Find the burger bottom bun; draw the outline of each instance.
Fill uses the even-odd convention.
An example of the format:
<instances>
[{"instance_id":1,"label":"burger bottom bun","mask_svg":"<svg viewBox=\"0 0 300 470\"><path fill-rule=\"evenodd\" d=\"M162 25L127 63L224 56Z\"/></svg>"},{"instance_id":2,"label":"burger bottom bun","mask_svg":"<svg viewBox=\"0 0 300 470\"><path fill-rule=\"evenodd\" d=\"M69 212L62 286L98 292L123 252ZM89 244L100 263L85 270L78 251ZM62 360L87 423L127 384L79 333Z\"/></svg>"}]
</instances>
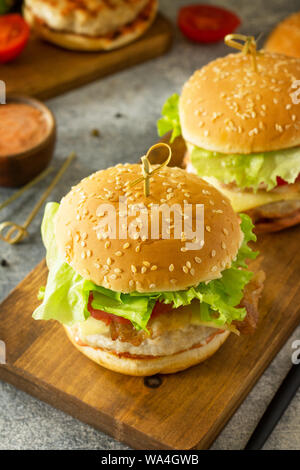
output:
<instances>
[{"instance_id":1,"label":"burger bottom bun","mask_svg":"<svg viewBox=\"0 0 300 470\"><path fill-rule=\"evenodd\" d=\"M31 27L40 37L49 42L69 50L86 51L91 51L112 50L123 46L133 41L142 35L151 25L155 18L157 10L157 0L151 0L148 15L140 16L145 12L142 12L130 26L128 24L128 30L126 30L126 26L116 37L101 36L95 37L82 35L69 32L57 31L38 21L29 8L25 6L23 10L24 18Z\"/></svg>"},{"instance_id":2,"label":"burger bottom bun","mask_svg":"<svg viewBox=\"0 0 300 470\"><path fill-rule=\"evenodd\" d=\"M76 343L72 329L68 326L64 326L67 336L76 348L90 359L102 366L115 372L133 376L150 376L158 373L167 374L173 373L184 370L201 362L207 359L217 351L226 340L230 333L228 330L216 335L207 345L197 347L168 356L162 356L146 358L126 357L117 355L100 348L95 348L88 346L82 346Z\"/></svg>"}]
</instances>

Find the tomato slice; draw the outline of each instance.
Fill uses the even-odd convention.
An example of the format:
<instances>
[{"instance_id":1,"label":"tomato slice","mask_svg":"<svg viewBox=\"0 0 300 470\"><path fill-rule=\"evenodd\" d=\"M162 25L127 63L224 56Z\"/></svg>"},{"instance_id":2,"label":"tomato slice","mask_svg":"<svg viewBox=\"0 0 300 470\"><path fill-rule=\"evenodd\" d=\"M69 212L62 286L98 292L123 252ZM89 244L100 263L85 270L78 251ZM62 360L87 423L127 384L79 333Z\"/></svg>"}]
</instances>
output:
<instances>
[{"instance_id":1,"label":"tomato slice","mask_svg":"<svg viewBox=\"0 0 300 470\"><path fill-rule=\"evenodd\" d=\"M157 301L152 311L151 318L154 318L162 314L164 314L172 310L172 305L174 304L167 304Z\"/></svg>"},{"instance_id":2,"label":"tomato slice","mask_svg":"<svg viewBox=\"0 0 300 470\"><path fill-rule=\"evenodd\" d=\"M277 179L277 186L281 186L288 185L289 183L281 178L281 177L278 176ZM300 182L300 174L299 174L295 181L296 182Z\"/></svg>"},{"instance_id":3,"label":"tomato slice","mask_svg":"<svg viewBox=\"0 0 300 470\"><path fill-rule=\"evenodd\" d=\"M0 16L0 63L5 63L10 61L14 59L21 53L25 46L28 40L30 32L28 24L27 24L20 14L9 14L7 15Z\"/></svg>"},{"instance_id":4,"label":"tomato slice","mask_svg":"<svg viewBox=\"0 0 300 470\"><path fill-rule=\"evenodd\" d=\"M228 34L232 33L241 23L240 18L232 12L226 9L209 5L191 5L182 8L179 10L178 19L178 26L184 35L193 41L207 43L220 41Z\"/></svg>"}]
</instances>

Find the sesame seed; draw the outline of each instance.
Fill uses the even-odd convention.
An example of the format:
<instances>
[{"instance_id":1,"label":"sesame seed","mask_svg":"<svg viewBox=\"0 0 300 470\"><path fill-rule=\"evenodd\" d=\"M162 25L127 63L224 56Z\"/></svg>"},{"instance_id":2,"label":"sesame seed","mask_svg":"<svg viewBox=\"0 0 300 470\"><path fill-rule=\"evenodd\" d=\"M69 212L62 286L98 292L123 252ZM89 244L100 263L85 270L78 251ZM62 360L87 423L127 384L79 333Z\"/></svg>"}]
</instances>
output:
<instances>
[{"instance_id":1,"label":"sesame seed","mask_svg":"<svg viewBox=\"0 0 300 470\"><path fill-rule=\"evenodd\" d=\"M83 251L81 254L81 258L84 259L86 258L86 253Z\"/></svg>"},{"instance_id":2,"label":"sesame seed","mask_svg":"<svg viewBox=\"0 0 300 470\"><path fill-rule=\"evenodd\" d=\"M81 244L82 247L86 247L86 242L84 241L82 241Z\"/></svg>"},{"instance_id":3,"label":"sesame seed","mask_svg":"<svg viewBox=\"0 0 300 470\"><path fill-rule=\"evenodd\" d=\"M200 258L196 256L194 259L196 263L200 264L202 262L201 258Z\"/></svg>"},{"instance_id":4,"label":"sesame seed","mask_svg":"<svg viewBox=\"0 0 300 470\"><path fill-rule=\"evenodd\" d=\"M107 258L106 262L109 267L112 263L112 261L110 257L108 258Z\"/></svg>"},{"instance_id":5,"label":"sesame seed","mask_svg":"<svg viewBox=\"0 0 300 470\"><path fill-rule=\"evenodd\" d=\"M146 261L143 261L143 265L147 267L150 267L150 262Z\"/></svg>"},{"instance_id":6,"label":"sesame seed","mask_svg":"<svg viewBox=\"0 0 300 470\"><path fill-rule=\"evenodd\" d=\"M190 270L191 266L191 265L190 261L188 261L187 260L186 265Z\"/></svg>"},{"instance_id":7,"label":"sesame seed","mask_svg":"<svg viewBox=\"0 0 300 470\"><path fill-rule=\"evenodd\" d=\"M157 265L154 265L151 267L151 271L153 271L157 270Z\"/></svg>"},{"instance_id":8,"label":"sesame seed","mask_svg":"<svg viewBox=\"0 0 300 470\"><path fill-rule=\"evenodd\" d=\"M225 228L223 228L223 233L226 235L230 234L229 233L227 229Z\"/></svg>"},{"instance_id":9,"label":"sesame seed","mask_svg":"<svg viewBox=\"0 0 300 470\"><path fill-rule=\"evenodd\" d=\"M172 264L169 265L169 270L170 272L174 271L174 265Z\"/></svg>"},{"instance_id":10,"label":"sesame seed","mask_svg":"<svg viewBox=\"0 0 300 470\"><path fill-rule=\"evenodd\" d=\"M222 247L222 249L226 249L226 245L224 241L223 241L221 245Z\"/></svg>"},{"instance_id":11,"label":"sesame seed","mask_svg":"<svg viewBox=\"0 0 300 470\"><path fill-rule=\"evenodd\" d=\"M207 231L210 232L211 232L211 227L207 225L206 228Z\"/></svg>"},{"instance_id":12,"label":"sesame seed","mask_svg":"<svg viewBox=\"0 0 300 470\"><path fill-rule=\"evenodd\" d=\"M212 250L211 255L213 257L215 257L216 253L216 251L214 250Z\"/></svg>"},{"instance_id":13,"label":"sesame seed","mask_svg":"<svg viewBox=\"0 0 300 470\"><path fill-rule=\"evenodd\" d=\"M190 268L190 273L193 277L195 273L195 272L194 268L193 268L191 270Z\"/></svg>"},{"instance_id":14,"label":"sesame seed","mask_svg":"<svg viewBox=\"0 0 300 470\"><path fill-rule=\"evenodd\" d=\"M134 286L134 281L132 280L129 281L129 286L132 287Z\"/></svg>"},{"instance_id":15,"label":"sesame seed","mask_svg":"<svg viewBox=\"0 0 300 470\"><path fill-rule=\"evenodd\" d=\"M156 286L157 285L153 283L149 285L149 287L150 289L154 289Z\"/></svg>"},{"instance_id":16,"label":"sesame seed","mask_svg":"<svg viewBox=\"0 0 300 470\"><path fill-rule=\"evenodd\" d=\"M185 266L183 266L182 269L184 272L184 273L188 273L188 268Z\"/></svg>"},{"instance_id":17,"label":"sesame seed","mask_svg":"<svg viewBox=\"0 0 300 470\"><path fill-rule=\"evenodd\" d=\"M142 266L141 271L142 275L143 274L147 271L147 268L144 266Z\"/></svg>"},{"instance_id":18,"label":"sesame seed","mask_svg":"<svg viewBox=\"0 0 300 470\"><path fill-rule=\"evenodd\" d=\"M121 251L117 251L116 253L115 251L115 255L119 257L122 256L123 253Z\"/></svg>"},{"instance_id":19,"label":"sesame seed","mask_svg":"<svg viewBox=\"0 0 300 470\"><path fill-rule=\"evenodd\" d=\"M110 247L111 243L110 241L106 241L105 243L105 247L106 249Z\"/></svg>"},{"instance_id":20,"label":"sesame seed","mask_svg":"<svg viewBox=\"0 0 300 470\"><path fill-rule=\"evenodd\" d=\"M91 250L87 250L87 256L90 257L92 256L92 251Z\"/></svg>"},{"instance_id":21,"label":"sesame seed","mask_svg":"<svg viewBox=\"0 0 300 470\"><path fill-rule=\"evenodd\" d=\"M110 279L115 280L117 278L116 274L112 274L111 276L110 274Z\"/></svg>"},{"instance_id":22,"label":"sesame seed","mask_svg":"<svg viewBox=\"0 0 300 470\"><path fill-rule=\"evenodd\" d=\"M217 266L213 266L211 269L212 272L218 271L216 270L218 269Z\"/></svg>"},{"instance_id":23,"label":"sesame seed","mask_svg":"<svg viewBox=\"0 0 300 470\"><path fill-rule=\"evenodd\" d=\"M140 252L140 245L136 246L135 250L137 253Z\"/></svg>"},{"instance_id":24,"label":"sesame seed","mask_svg":"<svg viewBox=\"0 0 300 470\"><path fill-rule=\"evenodd\" d=\"M188 251L187 250L187 248L185 247L181 247L181 251L184 252Z\"/></svg>"},{"instance_id":25,"label":"sesame seed","mask_svg":"<svg viewBox=\"0 0 300 470\"><path fill-rule=\"evenodd\" d=\"M138 272L137 271L136 267L133 265L131 265L131 271L134 273Z\"/></svg>"}]
</instances>

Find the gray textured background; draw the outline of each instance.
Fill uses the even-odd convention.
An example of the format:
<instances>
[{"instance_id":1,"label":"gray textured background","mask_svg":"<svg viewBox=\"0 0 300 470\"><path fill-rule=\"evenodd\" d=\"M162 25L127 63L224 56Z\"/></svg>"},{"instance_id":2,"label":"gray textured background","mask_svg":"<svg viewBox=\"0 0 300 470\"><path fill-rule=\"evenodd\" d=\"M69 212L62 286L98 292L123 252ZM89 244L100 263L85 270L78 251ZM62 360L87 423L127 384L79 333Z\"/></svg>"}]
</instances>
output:
<instances>
[{"instance_id":1,"label":"gray textured background","mask_svg":"<svg viewBox=\"0 0 300 470\"><path fill-rule=\"evenodd\" d=\"M69 152L75 150L79 156L53 193L50 200L59 201L72 185L91 172L119 162L135 162L157 138L155 123L159 116L162 104L171 93L179 92L183 83L193 71L216 57L227 53L228 49L222 44L204 46L191 44L176 31L174 47L167 55L119 73L48 101L49 106L55 114L58 122L58 140L54 163L58 167ZM35 399L7 384L0 382L0 449L125 449L128 448L104 434ZM261 378L212 446L213 449L242 449L270 399L291 365L292 341L300 337L299 327ZM10 264L7 268L0 267L0 301L31 270L44 255L39 229L42 215L41 212L30 228L30 237L21 245L10 247L0 242L0 258L5 257ZM266 35L275 24L290 13L300 8L299 0L241 0L217 1L211 2L226 6L237 12L244 22L238 32L257 35L262 32ZM300 449L300 406L298 393L266 444L264 449ZM24 219L35 200L39 198L44 185L50 181L51 175L47 181L40 184L38 190L31 191L20 201L1 213L1 220L13 219L20 222ZM161 0L161 11L175 23L177 7L194 2L175 0ZM90 137L90 130L97 127L101 133L100 139ZM9 196L11 191L0 188L0 201ZM123 117L117 118L115 113L121 113Z\"/></svg>"}]
</instances>

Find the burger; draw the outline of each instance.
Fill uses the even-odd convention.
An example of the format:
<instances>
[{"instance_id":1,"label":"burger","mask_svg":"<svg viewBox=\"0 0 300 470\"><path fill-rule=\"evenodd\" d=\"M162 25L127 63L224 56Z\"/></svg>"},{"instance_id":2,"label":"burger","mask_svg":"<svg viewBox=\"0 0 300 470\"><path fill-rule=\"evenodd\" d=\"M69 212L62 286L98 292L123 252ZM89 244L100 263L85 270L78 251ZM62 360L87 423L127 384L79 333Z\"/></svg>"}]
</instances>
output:
<instances>
[{"instance_id":1,"label":"burger","mask_svg":"<svg viewBox=\"0 0 300 470\"><path fill-rule=\"evenodd\" d=\"M67 49L85 51L111 50L122 46L134 40L143 34L153 22L157 11L157 0L87 0L83 1L79 0L25 0L24 7L24 17L36 33L43 39Z\"/></svg>"},{"instance_id":2,"label":"burger","mask_svg":"<svg viewBox=\"0 0 300 470\"><path fill-rule=\"evenodd\" d=\"M287 56L300 57L300 12L296 12L289 16L279 23L277 25L268 37L265 45L265 49L270 51L279 53L287 55Z\"/></svg>"},{"instance_id":3,"label":"burger","mask_svg":"<svg viewBox=\"0 0 300 470\"><path fill-rule=\"evenodd\" d=\"M99 171L84 179L67 194L60 203L47 203L42 225L42 236L47 252L48 278L46 286L40 290L41 303L32 316L37 320L56 320L62 324L69 339L78 350L101 366L125 374L139 376L177 372L199 363L214 354L232 332L236 334L254 332L258 318L258 302L263 286L264 274L260 272L254 274L247 269L247 261L257 256L247 244L255 239L249 216L235 214L226 197L204 180L179 168L153 166L150 182L150 193L146 197L143 188L143 168L138 164L119 165ZM187 224L199 224L197 207L204 207L203 236L194 236L188 231L178 230L178 212ZM157 221L152 215L158 210L159 224L155 236L152 231ZM161 209L169 211L167 216L162 217ZM129 229L124 231L124 216ZM119 205L126 197L126 205Z\"/></svg>"},{"instance_id":4,"label":"burger","mask_svg":"<svg viewBox=\"0 0 300 470\"><path fill-rule=\"evenodd\" d=\"M171 96L164 105L161 119L157 122L160 135L172 130L172 138L183 138L187 148L185 163L187 171L194 172L212 183L230 199L235 211L244 212L251 216L254 223L256 232L272 232L300 223L300 112L299 99L295 99L297 94L297 82L300 78L300 59L293 58L261 50L256 55L256 70L253 66L252 54L234 53L215 60L194 73L184 86L180 97L176 95Z\"/></svg>"}]
</instances>

